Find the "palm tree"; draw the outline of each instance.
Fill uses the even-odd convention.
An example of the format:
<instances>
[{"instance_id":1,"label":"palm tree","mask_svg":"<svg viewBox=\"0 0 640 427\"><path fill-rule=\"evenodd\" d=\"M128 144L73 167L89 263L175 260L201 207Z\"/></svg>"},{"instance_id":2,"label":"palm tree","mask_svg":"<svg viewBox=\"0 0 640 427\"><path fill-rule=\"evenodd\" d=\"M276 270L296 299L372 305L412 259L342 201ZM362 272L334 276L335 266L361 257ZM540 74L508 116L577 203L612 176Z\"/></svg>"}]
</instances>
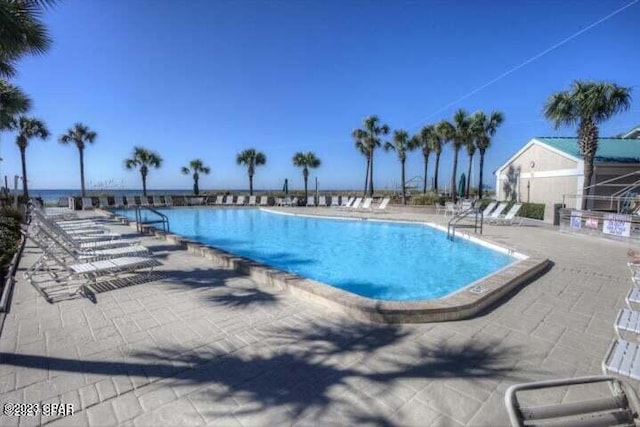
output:
<instances>
[{"instance_id":1,"label":"palm tree","mask_svg":"<svg viewBox=\"0 0 640 427\"><path fill-rule=\"evenodd\" d=\"M65 144L74 143L78 149L79 153L81 182L81 194L83 198L85 195L84 170L84 162L83 155L85 147L87 143L94 143L97 136L96 132L92 131L85 125L81 123L76 123L73 128L68 129L67 133L58 138L60 143Z\"/></svg>"},{"instance_id":2,"label":"palm tree","mask_svg":"<svg viewBox=\"0 0 640 427\"><path fill-rule=\"evenodd\" d=\"M491 142L491 138L495 135L497 128L504 122L504 117L502 113L494 110L488 118L483 112L476 112L473 117L472 132L476 146L480 154L479 173L479 197L482 199L484 158L485 153Z\"/></svg>"},{"instance_id":3,"label":"palm tree","mask_svg":"<svg viewBox=\"0 0 640 427\"><path fill-rule=\"evenodd\" d=\"M50 134L44 122L38 119L21 116L16 120L15 127L18 132L16 139L16 143L20 150L22 167L23 187L23 194L26 199L28 199L28 185L26 165L26 150L29 140L36 137L44 140L48 138Z\"/></svg>"},{"instance_id":4,"label":"palm tree","mask_svg":"<svg viewBox=\"0 0 640 427\"><path fill-rule=\"evenodd\" d=\"M429 157L433 150L433 139L437 137L434 125L427 125L422 128L419 135L412 137L409 143L410 148L413 149L421 148L424 159L424 170L423 193L425 195L427 191L428 171Z\"/></svg>"},{"instance_id":5,"label":"palm tree","mask_svg":"<svg viewBox=\"0 0 640 427\"><path fill-rule=\"evenodd\" d=\"M200 159L195 159L190 162L188 167L182 167L181 172L186 175L193 173L194 186L193 187L195 196L199 195L199 188L198 184L199 178L199 173L202 173L206 175L210 174L210 168L204 165L203 161Z\"/></svg>"},{"instance_id":6,"label":"palm tree","mask_svg":"<svg viewBox=\"0 0 640 427\"><path fill-rule=\"evenodd\" d=\"M10 129L14 123L14 118L18 115L27 112L31 107L31 101L27 95L23 93L19 87L13 85L2 79L0 79L0 131Z\"/></svg>"},{"instance_id":7,"label":"palm tree","mask_svg":"<svg viewBox=\"0 0 640 427\"><path fill-rule=\"evenodd\" d=\"M159 154L155 152L139 146L135 146L134 148L133 157L124 160L124 165L126 169L131 170L139 166L139 168L142 180L143 190L143 196L147 197L146 186L146 181L150 166L156 169L160 168L163 160Z\"/></svg>"},{"instance_id":8,"label":"palm tree","mask_svg":"<svg viewBox=\"0 0 640 427\"><path fill-rule=\"evenodd\" d=\"M564 91L553 94L548 98L544 108L545 117L553 123L556 129L563 125L571 126L578 125L578 145L584 160L584 174L583 195L587 197L593 174L593 164L597 149L599 130L597 126L615 115L628 109L631 104L631 88L622 87L613 83L585 81L574 81L570 91ZM583 196L582 203L582 210L586 209L587 199Z\"/></svg>"},{"instance_id":9,"label":"palm tree","mask_svg":"<svg viewBox=\"0 0 640 427\"><path fill-rule=\"evenodd\" d=\"M438 194L438 184L439 164L441 152L444 145L451 141L455 132L455 129L452 124L445 120L441 120L435 127L435 131L432 142L433 150L436 154L436 158L434 182L434 191Z\"/></svg>"},{"instance_id":10,"label":"palm tree","mask_svg":"<svg viewBox=\"0 0 640 427\"><path fill-rule=\"evenodd\" d=\"M368 184L369 173L370 165L370 156L369 151L366 144L364 132L360 129L356 129L352 132L352 136L355 141L355 146L358 151L366 158L366 168L364 189L363 195L364 193L366 195Z\"/></svg>"},{"instance_id":11,"label":"palm tree","mask_svg":"<svg viewBox=\"0 0 640 427\"><path fill-rule=\"evenodd\" d=\"M409 143L409 136L407 132L401 129L394 131L393 138L393 143L389 142L385 142L384 149L386 151L396 151L401 164L401 176L402 200L403 204L406 204L405 169L406 157L406 153L412 149L412 144Z\"/></svg>"},{"instance_id":12,"label":"palm tree","mask_svg":"<svg viewBox=\"0 0 640 427\"><path fill-rule=\"evenodd\" d=\"M255 171L255 167L266 164L266 156L261 152L257 152L254 148L244 150L237 155L236 161L238 165L243 165L247 166L249 179L249 185L250 195L253 195L253 178Z\"/></svg>"},{"instance_id":13,"label":"palm tree","mask_svg":"<svg viewBox=\"0 0 640 427\"><path fill-rule=\"evenodd\" d=\"M17 59L26 53L42 54L50 47L51 41L46 28L39 18L46 7L54 4L56 0L31 0L9 1L5 0L0 2L0 76L12 76L16 73L14 64Z\"/></svg>"},{"instance_id":14,"label":"palm tree","mask_svg":"<svg viewBox=\"0 0 640 427\"><path fill-rule=\"evenodd\" d=\"M454 149L454 158L452 178L452 200L455 202L457 198L456 191L456 179L458 159L458 154L461 147L467 146L471 138L470 127L470 119L467 112L463 109L460 109L454 114L453 123L455 131L454 132L452 141Z\"/></svg>"},{"instance_id":15,"label":"palm tree","mask_svg":"<svg viewBox=\"0 0 640 427\"><path fill-rule=\"evenodd\" d=\"M315 156L314 152L296 152L292 160L294 166L303 168L303 175L305 191L305 200L308 200L308 182L309 168L318 168L321 164L321 160Z\"/></svg>"},{"instance_id":16,"label":"palm tree","mask_svg":"<svg viewBox=\"0 0 640 427\"><path fill-rule=\"evenodd\" d=\"M368 190L368 195L372 197L374 190L373 179L374 153L376 148L381 146L380 136L386 135L390 132L388 125L379 125L380 120L378 116L373 115L365 118L363 121L363 129L360 129L358 133L362 137L368 158L369 169Z\"/></svg>"},{"instance_id":17,"label":"palm tree","mask_svg":"<svg viewBox=\"0 0 640 427\"><path fill-rule=\"evenodd\" d=\"M471 177L473 160L476 150L476 146L474 142L474 137L470 135L470 137L465 145L466 150L469 158L467 175L466 179L467 179L465 198L469 198L470 193Z\"/></svg>"}]
</instances>

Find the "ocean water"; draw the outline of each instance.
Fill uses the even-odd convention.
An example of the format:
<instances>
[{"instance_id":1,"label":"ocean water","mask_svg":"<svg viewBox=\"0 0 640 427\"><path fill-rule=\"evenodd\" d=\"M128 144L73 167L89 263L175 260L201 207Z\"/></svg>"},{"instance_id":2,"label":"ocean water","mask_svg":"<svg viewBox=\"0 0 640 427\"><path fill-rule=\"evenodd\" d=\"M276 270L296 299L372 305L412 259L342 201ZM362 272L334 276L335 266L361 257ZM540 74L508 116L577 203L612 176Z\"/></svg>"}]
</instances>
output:
<instances>
[{"instance_id":1,"label":"ocean water","mask_svg":"<svg viewBox=\"0 0 640 427\"><path fill-rule=\"evenodd\" d=\"M451 242L444 233L431 227L419 224L297 217L272 213L254 209L212 208L173 208L157 209L169 218L171 231L202 243L261 262L265 264L328 284L359 295L382 300L397 301L422 300L443 297L515 261L509 256L461 239ZM116 213L133 218L133 210L117 210Z\"/></svg>"},{"instance_id":2,"label":"ocean water","mask_svg":"<svg viewBox=\"0 0 640 427\"><path fill-rule=\"evenodd\" d=\"M29 193L30 197L40 197L45 204L57 203L60 198L66 198L70 196L75 196L79 197L81 194L80 190L47 190L29 189ZM86 196L100 196L104 195L113 196L134 196L143 194L141 189L129 190L115 189L117 190L86 190ZM174 195L193 195L192 190L147 190L148 196L169 194Z\"/></svg>"}]
</instances>

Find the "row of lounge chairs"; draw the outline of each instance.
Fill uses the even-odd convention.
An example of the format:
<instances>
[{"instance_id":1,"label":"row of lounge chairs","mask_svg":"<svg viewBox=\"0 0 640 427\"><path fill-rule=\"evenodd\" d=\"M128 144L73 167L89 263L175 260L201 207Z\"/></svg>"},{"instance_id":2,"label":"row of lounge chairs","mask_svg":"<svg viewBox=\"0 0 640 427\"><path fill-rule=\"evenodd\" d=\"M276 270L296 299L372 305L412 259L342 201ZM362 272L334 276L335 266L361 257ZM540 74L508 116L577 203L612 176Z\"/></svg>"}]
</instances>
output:
<instances>
[{"instance_id":1,"label":"row of lounge chairs","mask_svg":"<svg viewBox=\"0 0 640 427\"><path fill-rule=\"evenodd\" d=\"M610 425L640 425L640 403L636 394L637 384L633 387L624 380L640 381L640 294L640 258L628 263L631 273L632 286L625 299L627 306L619 310L613 325L616 335L605 354L601 367L604 375L542 381L513 385L505 392L505 403L512 426L537 425L587 425L591 426ZM599 383L609 385L610 395L603 398L572 401L565 403L546 405L526 406L521 403L518 397L520 393L533 390L542 390L546 393L555 388L576 386L583 387Z\"/></svg>"},{"instance_id":2,"label":"row of lounge chairs","mask_svg":"<svg viewBox=\"0 0 640 427\"><path fill-rule=\"evenodd\" d=\"M71 217L75 213L52 211L46 212L35 203L29 205L30 223L26 236L42 250L42 254L25 272L25 277L47 300L52 301L42 284L51 281L67 289L69 295L80 293L88 294L88 287L96 284L105 278L110 279L119 278L123 275L136 275L143 269L148 274L161 263L141 244L139 239L126 239L116 233L111 233L106 226L109 221L103 218L81 219Z\"/></svg>"},{"instance_id":3,"label":"row of lounge chairs","mask_svg":"<svg viewBox=\"0 0 640 427\"><path fill-rule=\"evenodd\" d=\"M522 217L516 217L523 205L519 203L514 203L508 211L506 211L509 202L501 202L491 201L482 212L483 220L489 224L502 225L512 225L516 223L516 221L519 226L522 222ZM454 216L473 208L473 202L469 201L463 201L457 205L452 202L446 202L444 206L436 206L436 213L443 211L445 217L450 216Z\"/></svg>"}]
</instances>

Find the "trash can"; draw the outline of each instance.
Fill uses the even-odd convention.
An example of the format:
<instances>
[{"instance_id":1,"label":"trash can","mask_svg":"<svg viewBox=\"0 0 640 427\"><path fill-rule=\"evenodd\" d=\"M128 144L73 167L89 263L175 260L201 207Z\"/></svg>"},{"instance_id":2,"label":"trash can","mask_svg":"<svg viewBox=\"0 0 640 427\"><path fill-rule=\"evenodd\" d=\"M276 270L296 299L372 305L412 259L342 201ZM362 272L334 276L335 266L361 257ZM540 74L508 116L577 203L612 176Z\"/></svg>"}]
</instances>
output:
<instances>
[{"instance_id":1,"label":"trash can","mask_svg":"<svg viewBox=\"0 0 640 427\"><path fill-rule=\"evenodd\" d=\"M565 206L564 204L560 203L556 204L554 204L554 218L553 225L555 226L559 226L560 224L561 210L566 207Z\"/></svg>"}]
</instances>

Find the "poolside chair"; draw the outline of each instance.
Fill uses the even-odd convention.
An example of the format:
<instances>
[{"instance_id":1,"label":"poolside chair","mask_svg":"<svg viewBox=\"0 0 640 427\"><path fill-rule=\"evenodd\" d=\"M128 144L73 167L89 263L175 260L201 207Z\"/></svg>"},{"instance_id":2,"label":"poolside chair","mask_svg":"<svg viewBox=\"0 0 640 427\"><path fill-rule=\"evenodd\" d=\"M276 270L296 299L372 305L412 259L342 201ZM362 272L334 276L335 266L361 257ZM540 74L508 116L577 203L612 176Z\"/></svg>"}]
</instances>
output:
<instances>
[{"instance_id":1,"label":"poolside chair","mask_svg":"<svg viewBox=\"0 0 640 427\"><path fill-rule=\"evenodd\" d=\"M249 195L248 204L250 206L256 206L256 197L255 195L251 195L250 197Z\"/></svg>"},{"instance_id":2,"label":"poolside chair","mask_svg":"<svg viewBox=\"0 0 640 427\"><path fill-rule=\"evenodd\" d=\"M608 373L624 377L630 378L636 381L640 381L640 345L637 341L631 342L617 338L612 341L602 363L602 369L604 374Z\"/></svg>"},{"instance_id":3,"label":"poolside chair","mask_svg":"<svg viewBox=\"0 0 640 427\"><path fill-rule=\"evenodd\" d=\"M446 204L444 205L442 205L438 203L436 203L435 206L436 210L436 214L445 213L446 211Z\"/></svg>"},{"instance_id":4,"label":"poolside chair","mask_svg":"<svg viewBox=\"0 0 640 427\"><path fill-rule=\"evenodd\" d=\"M519 427L532 425L565 426L588 426L637 425L640 421L638 417L640 407L635 391L625 383L611 376L602 375L542 381L514 385L508 388L505 394L505 404L512 427ZM579 400L572 399L561 403L551 403L543 405L539 403L545 395L550 396L549 401L555 393L548 393L554 389L575 387L576 393L585 393L585 387L590 387L600 395L606 392L609 396ZM538 398L532 400L536 402L536 406L523 406L518 398L518 394L524 392L531 394L532 391L540 391Z\"/></svg>"},{"instance_id":5,"label":"poolside chair","mask_svg":"<svg viewBox=\"0 0 640 427\"><path fill-rule=\"evenodd\" d=\"M108 197L99 197L99 207L102 208L109 208L110 206L108 202Z\"/></svg>"},{"instance_id":6,"label":"poolside chair","mask_svg":"<svg viewBox=\"0 0 640 427\"><path fill-rule=\"evenodd\" d=\"M139 197L138 195L140 202L140 206L147 207L151 206L150 205L149 201L148 196L146 196L140 195Z\"/></svg>"},{"instance_id":7,"label":"poolside chair","mask_svg":"<svg viewBox=\"0 0 640 427\"><path fill-rule=\"evenodd\" d=\"M363 199L362 197L357 197L359 198L356 198L350 207L347 208L355 210L359 209Z\"/></svg>"},{"instance_id":8,"label":"poolside chair","mask_svg":"<svg viewBox=\"0 0 640 427\"><path fill-rule=\"evenodd\" d=\"M446 202L445 205L445 209L444 214L445 218L450 215L453 217L454 216L458 213L458 209L454 202Z\"/></svg>"},{"instance_id":9,"label":"poolside chair","mask_svg":"<svg viewBox=\"0 0 640 427\"><path fill-rule=\"evenodd\" d=\"M349 197L348 199L343 196L342 195L341 205L338 207L341 209L347 209L351 207L355 201L357 199L354 197Z\"/></svg>"},{"instance_id":10,"label":"poolside chair","mask_svg":"<svg viewBox=\"0 0 640 427\"><path fill-rule=\"evenodd\" d=\"M315 207L315 196L308 196L307 199L306 206L309 207Z\"/></svg>"},{"instance_id":11,"label":"poolside chair","mask_svg":"<svg viewBox=\"0 0 640 427\"><path fill-rule=\"evenodd\" d=\"M501 202L493 212L485 218L486 221L490 223L498 218L506 208L508 204L507 202Z\"/></svg>"},{"instance_id":12,"label":"poolside chair","mask_svg":"<svg viewBox=\"0 0 640 427\"><path fill-rule=\"evenodd\" d=\"M640 333L640 312L630 309L624 308L619 311L614 324L614 328L618 337L622 339L623 332L627 332L634 335L634 340Z\"/></svg>"},{"instance_id":13,"label":"poolside chair","mask_svg":"<svg viewBox=\"0 0 640 427\"><path fill-rule=\"evenodd\" d=\"M225 205L229 205L227 206L233 205L234 197L233 195L228 195L227 197L226 195L226 200Z\"/></svg>"},{"instance_id":14,"label":"poolside chair","mask_svg":"<svg viewBox=\"0 0 640 427\"><path fill-rule=\"evenodd\" d=\"M214 200L212 196L209 196L209 204L218 205L222 205L223 203L223 195L217 195Z\"/></svg>"},{"instance_id":15,"label":"poolside chair","mask_svg":"<svg viewBox=\"0 0 640 427\"><path fill-rule=\"evenodd\" d=\"M330 207L340 207L339 198L339 196L331 196L330 199L331 199L330 203Z\"/></svg>"},{"instance_id":16,"label":"poolside chair","mask_svg":"<svg viewBox=\"0 0 640 427\"><path fill-rule=\"evenodd\" d=\"M204 204L205 200L205 198L203 197L187 197L188 203L191 206L199 206Z\"/></svg>"},{"instance_id":17,"label":"poolside chair","mask_svg":"<svg viewBox=\"0 0 640 427\"><path fill-rule=\"evenodd\" d=\"M483 218L487 218L490 214L497 204L497 202L495 201L493 201L489 203L482 212Z\"/></svg>"},{"instance_id":18,"label":"poolside chair","mask_svg":"<svg viewBox=\"0 0 640 427\"><path fill-rule=\"evenodd\" d=\"M124 208L125 206L125 204L123 196L114 196L114 207L117 208Z\"/></svg>"},{"instance_id":19,"label":"poolside chair","mask_svg":"<svg viewBox=\"0 0 640 427\"><path fill-rule=\"evenodd\" d=\"M162 200L160 196L157 195L152 197L154 207L161 207L165 206L165 204Z\"/></svg>"},{"instance_id":20,"label":"poolside chair","mask_svg":"<svg viewBox=\"0 0 640 427\"><path fill-rule=\"evenodd\" d=\"M125 200L127 207L127 208L131 208L137 205L135 201L135 197L133 196L123 196L124 201Z\"/></svg>"},{"instance_id":21,"label":"poolside chair","mask_svg":"<svg viewBox=\"0 0 640 427\"><path fill-rule=\"evenodd\" d=\"M236 205L239 206L243 206L245 204L245 200L246 196L242 195L244 196L238 196L236 201Z\"/></svg>"},{"instance_id":22,"label":"poolside chair","mask_svg":"<svg viewBox=\"0 0 640 427\"><path fill-rule=\"evenodd\" d=\"M93 208L92 197L84 197L81 199L82 203L82 210L94 209Z\"/></svg>"},{"instance_id":23,"label":"poolside chair","mask_svg":"<svg viewBox=\"0 0 640 427\"><path fill-rule=\"evenodd\" d=\"M259 204L261 206L268 206L268 196L261 196Z\"/></svg>"},{"instance_id":24,"label":"poolside chair","mask_svg":"<svg viewBox=\"0 0 640 427\"><path fill-rule=\"evenodd\" d=\"M640 264L636 262L628 262L627 264L632 274L631 278L634 285L635 286L640 286Z\"/></svg>"},{"instance_id":25,"label":"poolside chair","mask_svg":"<svg viewBox=\"0 0 640 427\"><path fill-rule=\"evenodd\" d=\"M371 206L372 202L373 199L370 197L366 197L368 198L365 198L360 209L365 210L372 210Z\"/></svg>"},{"instance_id":26,"label":"poolside chair","mask_svg":"<svg viewBox=\"0 0 640 427\"><path fill-rule=\"evenodd\" d=\"M377 207L376 210L379 211L384 211L386 208L390 201L390 197L385 197Z\"/></svg>"},{"instance_id":27,"label":"poolside chair","mask_svg":"<svg viewBox=\"0 0 640 427\"><path fill-rule=\"evenodd\" d=\"M512 225L515 221L514 219L517 214L521 208L523 204L514 204L508 212L504 216L500 216L496 218L491 221L498 225ZM521 217L518 223L520 225L522 221Z\"/></svg>"},{"instance_id":28,"label":"poolside chair","mask_svg":"<svg viewBox=\"0 0 640 427\"><path fill-rule=\"evenodd\" d=\"M626 304L627 303L628 308L633 308L634 305L640 305L640 288L638 288L634 286L630 290L625 299Z\"/></svg>"},{"instance_id":29,"label":"poolside chair","mask_svg":"<svg viewBox=\"0 0 640 427\"><path fill-rule=\"evenodd\" d=\"M319 196L318 205L320 207L326 207L327 205L326 196Z\"/></svg>"}]
</instances>

